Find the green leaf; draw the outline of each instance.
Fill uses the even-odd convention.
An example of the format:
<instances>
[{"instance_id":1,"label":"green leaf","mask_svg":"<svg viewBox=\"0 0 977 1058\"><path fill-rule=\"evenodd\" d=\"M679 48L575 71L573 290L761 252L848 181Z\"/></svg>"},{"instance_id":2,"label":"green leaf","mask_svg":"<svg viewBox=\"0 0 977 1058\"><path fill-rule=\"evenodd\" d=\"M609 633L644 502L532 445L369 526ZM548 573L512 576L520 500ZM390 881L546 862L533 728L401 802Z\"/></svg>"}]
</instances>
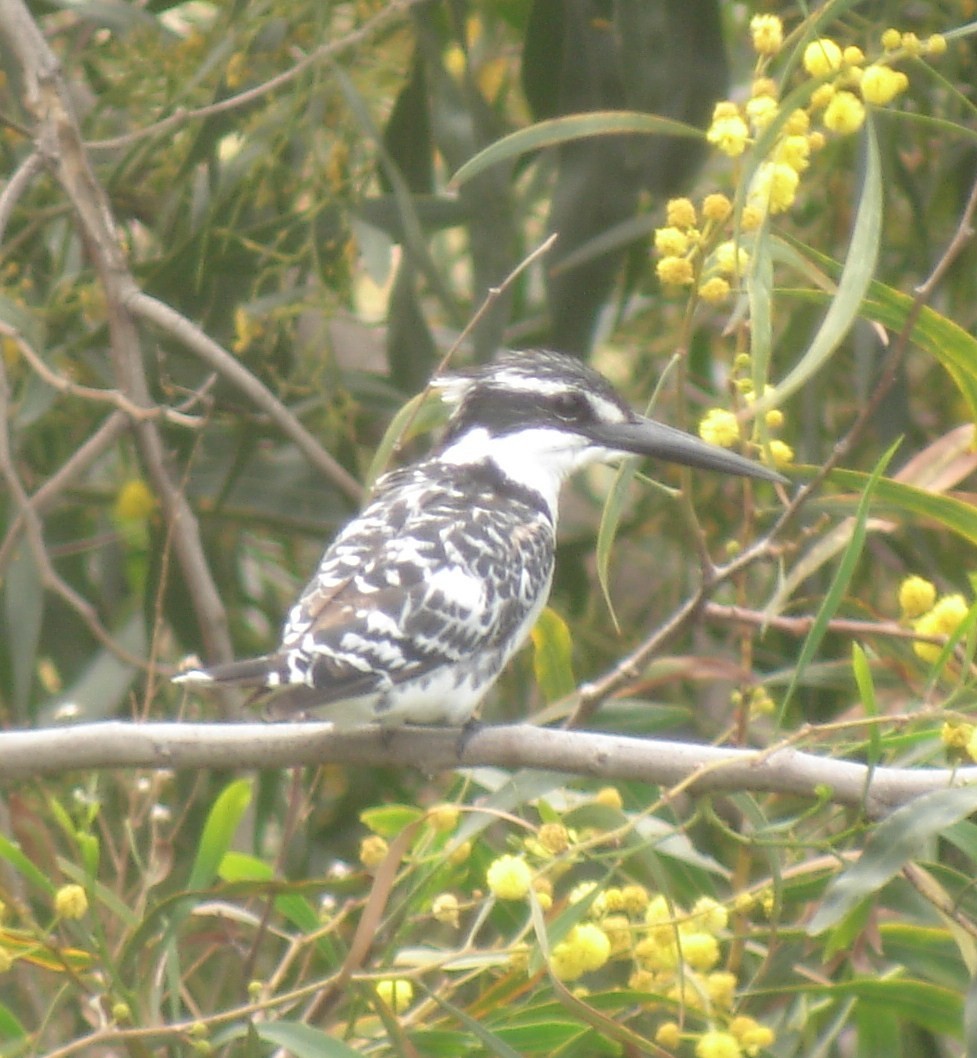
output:
<instances>
[{"instance_id":1,"label":"green leaf","mask_svg":"<svg viewBox=\"0 0 977 1058\"><path fill-rule=\"evenodd\" d=\"M971 421L977 421L977 339L958 324L928 306L918 308L913 297L873 279L859 310L859 315L898 333L902 331L915 307L918 314L909 336L910 342L933 356L950 375L967 404ZM838 277L842 267L830 258L806 246L794 245L781 241L777 253L802 257L806 264L819 267L831 276ZM819 290L781 291L781 295L794 299L820 303L828 301L828 295Z\"/></svg>"},{"instance_id":2,"label":"green leaf","mask_svg":"<svg viewBox=\"0 0 977 1058\"><path fill-rule=\"evenodd\" d=\"M648 135L672 135L701 139L704 135L702 130L678 121L646 113L623 111L597 111L551 119L540 122L499 139L467 161L451 178L450 184L456 187L465 183L491 166L516 158L524 154L583 138L605 135L631 134Z\"/></svg>"},{"instance_id":3,"label":"green leaf","mask_svg":"<svg viewBox=\"0 0 977 1058\"><path fill-rule=\"evenodd\" d=\"M782 722L789 701L808 664L815 654L846 592L863 548L870 505L877 486L885 469L895 452L900 442L896 441L883 455L875 467L866 484L858 506L850 541L803 645L789 685L781 705L780 716Z\"/></svg>"},{"instance_id":4,"label":"green leaf","mask_svg":"<svg viewBox=\"0 0 977 1058\"><path fill-rule=\"evenodd\" d=\"M375 834L388 838L394 837L401 833L406 827L423 817L424 813L421 809L413 805L395 804L389 804L367 809L360 813L360 821Z\"/></svg>"},{"instance_id":5,"label":"green leaf","mask_svg":"<svg viewBox=\"0 0 977 1058\"><path fill-rule=\"evenodd\" d=\"M955 823L977 810L977 787L941 790L921 796L893 812L876 828L859 859L831 882L820 907L808 926L808 934L816 936L835 926L862 901L871 898L901 870L903 866L919 852L924 843Z\"/></svg>"},{"instance_id":6,"label":"green leaf","mask_svg":"<svg viewBox=\"0 0 977 1058\"><path fill-rule=\"evenodd\" d=\"M18 845L10 840L0 833L0 857L43 893L53 894L56 888L46 874L39 870L23 852Z\"/></svg>"},{"instance_id":7,"label":"green leaf","mask_svg":"<svg viewBox=\"0 0 977 1058\"><path fill-rule=\"evenodd\" d=\"M548 703L564 698L575 690L576 684L572 666L572 639L568 624L553 610L546 606L532 630L533 664L535 679Z\"/></svg>"},{"instance_id":8,"label":"green leaf","mask_svg":"<svg viewBox=\"0 0 977 1058\"><path fill-rule=\"evenodd\" d=\"M821 369L836 350L858 316L877 262L882 226L883 196L879 152L873 124L867 121L865 138L866 150L865 174L846 260L838 285L823 321L808 349L787 376L777 384L775 393L756 401L755 412L759 415L803 387L817 371Z\"/></svg>"},{"instance_id":9,"label":"green leaf","mask_svg":"<svg viewBox=\"0 0 977 1058\"><path fill-rule=\"evenodd\" d=\"M872 718L879 716L874 683L869 662L864 650L857 642L852 642L852 667L864 711L867 717ZM881 738L878 725L871 723L868 727L868 740L869 746L868 763L873 766L878 763L881 753ZM866 779L866 785L870 780L870 774Z\"/></svg>"},{"instance_id":10,"label":"green leaf","mask_svg":"<svg viewBox=\"0 0 977 1058\"><path fill-rule=\"evenodd\" d=\"M292 1058L360 1058L360 1053L343 1042L312 1026L298 1022L275 1021L256 1023L253 1028L261 1040L286 1050Z\"/></svg>"},{"instance_id":11,"label":"green leaf","mask_svg":"<svg viewBox=\"0 0 977 1058\"><path fill-rule=\"evenodd\" d=\"M249 778L231 781L219 794L208 815L187 884L189 890L199 890L208 887L218 875L222 861L230 846L242 817L250 804L252 793L252 782Z\"/></svg>"},{"instance_id":12,"label":"green leaf","mask_svg":"<svg viewBox=\"0 0 977 1058\"><path fill-rule=\"evenodd\" d=\"M875 488L877 507L894 507L911 514L929 518L977 547L977 507L954 498L883 477ZM829 476L831 483L858 491L865 486L868 476L860 472L836 468Z\"/></svg>"}]
</instances>

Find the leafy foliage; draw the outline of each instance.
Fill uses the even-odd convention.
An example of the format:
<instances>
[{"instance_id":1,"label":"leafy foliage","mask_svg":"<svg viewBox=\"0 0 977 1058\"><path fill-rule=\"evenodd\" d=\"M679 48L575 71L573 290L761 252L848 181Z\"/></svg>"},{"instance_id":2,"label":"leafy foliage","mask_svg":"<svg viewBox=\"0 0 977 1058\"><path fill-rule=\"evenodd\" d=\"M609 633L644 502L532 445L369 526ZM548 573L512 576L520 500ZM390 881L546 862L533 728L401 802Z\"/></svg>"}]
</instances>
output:
<instances>
[{"instance_id":1,"label":"leafy foliage","mask_svg":"<svg viewBox=\"0 0 977 1058\"><path fill-rule=\"evenodd\" d=\"M385 463L418 452L438 413L416 397L445 356L484 358L500 345L554 344L590 357L642 406L788 470L793 493L696 474L655 486L636 464L591 474L567 490L553 606L486 706L486 715L756 747L799 746L883 769L966 764L977 759L974 702L973 424L976 411L973 29L942 4L829 3L808 15L789 7L751 19L738 6L697 3L183 3L34 5L10 1L0 18L2 57L0 239L0 717L11 728L111 717L236 718L237 703L186 700L166 681L184 656L262 652L322 547ZM931 793L879 822L834 802L747 791L716 800L644 785L484 768L442 777L330 767L308 774L76 773L5 790L0 848L0 1053L407 1054L958 1054L977 1049L968 998L977 955L972 790ZM900 609L900 582L920 577L927 605Z\"/></svg>"}]
</instances>

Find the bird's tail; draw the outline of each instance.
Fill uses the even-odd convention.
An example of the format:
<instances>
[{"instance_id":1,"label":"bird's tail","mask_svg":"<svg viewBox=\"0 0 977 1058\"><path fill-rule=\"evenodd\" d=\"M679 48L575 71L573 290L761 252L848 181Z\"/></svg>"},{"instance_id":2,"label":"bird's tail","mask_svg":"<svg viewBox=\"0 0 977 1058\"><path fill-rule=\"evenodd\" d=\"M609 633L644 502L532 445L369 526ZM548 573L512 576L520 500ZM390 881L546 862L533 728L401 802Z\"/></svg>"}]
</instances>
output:
<instances>
[{"instance_id":1,"label":"bird's tail","mask_svg":"<svg viewBox=\"0 0 977 1058\"><path fill-rule=\"evenodd\" d=\"M269 678L280 670L280 659L275 655L266 655L260 657L230 662L207 668L192 668L174 677L172 682L180 684L192 684L196 685L209 684L238 685L248 687L261 687L269 685Z\"/></svg>"}]
</instances>

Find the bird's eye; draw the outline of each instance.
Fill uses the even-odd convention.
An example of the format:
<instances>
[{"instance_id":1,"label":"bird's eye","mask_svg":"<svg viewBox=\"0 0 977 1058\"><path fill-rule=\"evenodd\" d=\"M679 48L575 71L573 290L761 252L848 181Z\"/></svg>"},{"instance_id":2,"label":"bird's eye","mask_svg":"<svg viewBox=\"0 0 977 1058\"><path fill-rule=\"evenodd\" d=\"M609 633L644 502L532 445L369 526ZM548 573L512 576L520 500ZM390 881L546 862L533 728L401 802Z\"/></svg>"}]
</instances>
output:
<instances>
[{"instance_id":1,"label":"bird's eye","mask_svg":"<svg viewBox=\"0 0 977 1058\"><path fill-rule=\"evenodd\" d=\"M589 403L584 395L578 393L566 392L555 396L553 403L553 410L557 417L565 421L581 422L592 418L592 411Z\"/></svg>"}]
</instances>

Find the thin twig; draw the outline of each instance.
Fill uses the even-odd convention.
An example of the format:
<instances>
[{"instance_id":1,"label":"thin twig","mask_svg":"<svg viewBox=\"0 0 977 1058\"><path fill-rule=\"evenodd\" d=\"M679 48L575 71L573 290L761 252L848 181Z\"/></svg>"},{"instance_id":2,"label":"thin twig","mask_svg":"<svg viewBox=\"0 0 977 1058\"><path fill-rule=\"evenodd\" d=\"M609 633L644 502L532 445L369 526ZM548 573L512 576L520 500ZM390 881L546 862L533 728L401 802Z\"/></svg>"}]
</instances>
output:
<instances>
[{"instance_id":1,"label":"thin twig","mask_svg":"<svg viewBox=\"0 0 977 1058\"><path fill-rule=\"evenodd\" d=\"M807 636L815 622L815 616L795 616L769 615L763 612L736 605L722 605L707 601L702 608L703 617L717 621L739 623L758 628L772 628L797 637ZM921 633L892 621L870 621L853 619L833 618L828 622L828 629L833 632L857 637L874 636L896 639L905 639L942 646L946 643L947 637Z\"/></svg>"},{"instance_id":2,"label":"thin twig","mask_svg":"<svg viewBox=\"0 0 977 1058\"><path fill-rule=\"evenodd\" d=\"M60 494L81 476L93 462L127 430L130 421L125 414L117 411L108 417L102 424L72 455L57 472L47 479L29 498L28 506L38 516L54 502ZM0 572L2 572L24 527L24 514L22 510L14 516L0 546Z\"/></svg>"},{"instance_id":3,"label":"thin twig","mask_svg":"<svg viewBox=\"0 0 977 1058\"><path fill-rule=\"evenodd\" d=\"M103 626L94 607L57 573L50 559L44 542L42 525L18 476L13 461L7 428L9 421L9 389L5 367L0 357L0 476L4 480L22 521L24 534L36 568L40 576L43 587L59 596L82 620L94 638L125 663L141 669L145 668L145 660L133 654L120 644Z\"/></svg>"},{"instance_id":4,"label":"thin twig","mask_svg":"<svg viewBox=\"0 0 977 1058\"><path fill-rule=\"evenodd\" d=\"M328 453L285 405L244 365L187 318L168 305L133 287L128 294L126 305L135 315L157 326L172 336L207 363L211 368L241 391L253 404L267 414L296 445L314 467L347 496L358 503L364 494L360 483Z\"/></svg>"},{"instance_id":5,"label":"thin twig","mask_svg":"<svg viewBox=\"0 0 977 1058\"><path fill-rule=\"evenodd\" d=\"M344 52L355 48L392 23L423 0L394 0L366 21L362 26L339 39L322 44L287 70L258 85L208 105L197 108L180 108L165 118L143 128L109 139L89 141L86 145L87 149L95 151L110 150L126 147L147 137L164 133L191 121L202 120L246 107L265 96L288 84L311 67L334 59Z\"/></svg>"},{"instance_id":6,"label":"thin twig","mask_svg":"<svg viewBox=\"0 0 977 1058\"><path fill-rule=\"evenodd\" d=\"M28 155L9 179L0 194L0 243L2 243L8 222L17 202L26 191L37 174L43 170L44 161L41 155L35 151Z\"/></svg>"},{"instance_id":7,"label":"thin twig","mask_svg":"<svg viewBox=\"0 0 977 1058\"><path fill-rule=\"evenodd\" d=\"M45 382L60 393L97 403L109 404L121 411L130 419L139 422L160 420L191 429L199 429L203 424L203 420L164 406L141 406L134 403L118 390L88 387L74 382L49 368L20 332L8 323L0 320L0 334L11 338L36 374Z\"/></svg>"}]
</instances>

